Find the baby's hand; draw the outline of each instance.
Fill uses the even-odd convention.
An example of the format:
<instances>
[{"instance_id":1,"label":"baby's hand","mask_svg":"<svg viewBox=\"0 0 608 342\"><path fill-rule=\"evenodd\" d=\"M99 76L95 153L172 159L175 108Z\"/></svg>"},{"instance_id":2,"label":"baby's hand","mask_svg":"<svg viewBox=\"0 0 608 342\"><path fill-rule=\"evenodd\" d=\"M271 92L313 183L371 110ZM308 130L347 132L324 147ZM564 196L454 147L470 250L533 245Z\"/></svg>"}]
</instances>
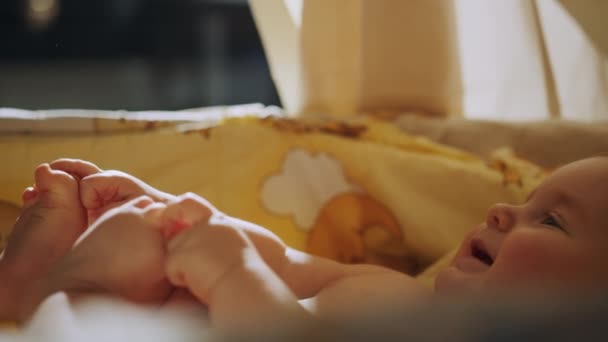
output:
<instances>
[{"instance_id":1,"label":"baby's hand","mask_svg":"<svg viewBox=\"0 0 608 342\"><path fill-rule=\"evenodd\" d=\"M172 211L181 213L181 218L178 224L183 230L166 232L165 234L170 240L167 250L166 273L171 283L176 286L188 288L196 297L204 303L208 303L210 294L226 275L237 269L244 267L249 256L258 254L253 244L246 235L230 218L223 215L200 198L190 194L190 197L167 207L166 214Z\"/></svg>"},{"instance_id":2,"label":"baby's hand","mask_svg":"<svg viewBox=\"0 0 608 342\"><path fill-rule=\"evenodd\" d=\"M172 284L178 287L186 288L201 302L208 305L210 321L214 328L251 330L273 324L279 319L287 316L302 317L302 307L298 304L297 299L280 276L279 264L285 259L285 248L280 240L259 226L224 215L194 196L190 201L188 210L179 204L172 207L181 210L193 219L198 215L199 220L179 231L168 243L166 263L166 274ZM172 208L170 204L166 212Z\"/></svg>"}]
</instances>

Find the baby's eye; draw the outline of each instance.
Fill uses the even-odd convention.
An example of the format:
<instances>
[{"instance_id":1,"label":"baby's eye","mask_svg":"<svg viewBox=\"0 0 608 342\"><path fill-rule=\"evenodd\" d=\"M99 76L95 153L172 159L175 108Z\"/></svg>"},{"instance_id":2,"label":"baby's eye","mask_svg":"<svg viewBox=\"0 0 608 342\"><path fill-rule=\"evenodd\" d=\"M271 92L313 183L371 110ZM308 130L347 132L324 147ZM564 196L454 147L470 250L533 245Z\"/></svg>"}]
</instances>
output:
<instances>
[{"instance_id":1,"label":"baby's eye","mask_svg":"<svg viewBox=\"0 0 608 342\"><path fill-rule=\"evenodd\" d=\"M553 214L548 214L542 221L541 223L545 225L550 226L563 230L563 228L561 224Z\"/></svg>"}]
</instances>

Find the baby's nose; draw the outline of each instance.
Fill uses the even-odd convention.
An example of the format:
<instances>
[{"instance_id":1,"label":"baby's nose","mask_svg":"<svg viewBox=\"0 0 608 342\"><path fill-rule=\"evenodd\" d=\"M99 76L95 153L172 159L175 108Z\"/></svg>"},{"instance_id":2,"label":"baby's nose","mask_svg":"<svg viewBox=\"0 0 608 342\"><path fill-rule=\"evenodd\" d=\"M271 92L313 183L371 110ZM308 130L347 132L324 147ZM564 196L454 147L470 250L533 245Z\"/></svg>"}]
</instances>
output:
<instances>
[{"instance_id":1,"label":"baby's nose","mask_svg":"<svg viewBox=\"0 0 608 342\"><path fill-rule=\"evenodd\" d=\"M492 206L488 211L486 221L487 227L499 230L505 232L510 230L514 226L516 219L516 207L511 205L499 203Z\"/></svg>"}]
</instances>

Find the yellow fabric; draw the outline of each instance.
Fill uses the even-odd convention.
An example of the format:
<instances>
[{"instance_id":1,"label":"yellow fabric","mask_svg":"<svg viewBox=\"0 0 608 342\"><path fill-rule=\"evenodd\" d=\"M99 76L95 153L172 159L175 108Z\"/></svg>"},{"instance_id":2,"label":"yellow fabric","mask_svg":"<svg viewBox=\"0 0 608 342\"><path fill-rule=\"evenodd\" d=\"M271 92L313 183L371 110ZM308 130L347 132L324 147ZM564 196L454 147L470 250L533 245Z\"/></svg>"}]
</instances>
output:
<instances>
[{"instance_id":1,"label":"yellow fabric","mask_svg":"<svg viewBox=\"0 0 608 342\"><path fill-rule=\"evenodd\" d=\"M81 158L92 161L105 169L118 169L133 174L157 188L177 194L189 191L200 194L229 214L249 220L271 229L291 246L347 262L376 262L413 273L444 255L456 246L464 233L480 221L491 204L502 201L520 202L542 176L536 167L523 168L510 156L504 155L499 163L489 164L472 155L399 132L384 122L366 121L351 124L270 119L228 120L217 127L187 133L169 132L143 132L106 135L41 135L0 137L0 146L6 166L0 172L0 200L19 204L22 190L33 183L32 172L37 164L61 157ZM282 207L293 203L295 209Z\"/></svg>"}]
</instances>

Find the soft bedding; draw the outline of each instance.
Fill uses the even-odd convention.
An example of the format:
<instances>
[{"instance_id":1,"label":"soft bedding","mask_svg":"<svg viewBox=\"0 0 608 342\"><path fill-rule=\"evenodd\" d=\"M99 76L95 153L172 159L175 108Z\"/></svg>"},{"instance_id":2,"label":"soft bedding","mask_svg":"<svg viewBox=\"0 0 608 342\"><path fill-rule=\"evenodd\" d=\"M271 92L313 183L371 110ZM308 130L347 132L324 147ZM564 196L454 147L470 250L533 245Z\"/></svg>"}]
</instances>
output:
<instances>
[{"instance_id":1,"label":"soft bedding","mask_svg":"<svg viewBox=\"0 0 608 342\"><path fill-rule=\"evenodd\" d=\"M83 158L108 169L118 169L136 175L156 187L172 193L195 192L205 197L227 213L256 223L271 229L293 247L348 263L364 262L381 264L412 274L417 274L454 248L465 233L482 218L490 205L497 202L521 202L543 175L542 169L514 157L507 151L499 151L486 160L469 153L404 133L393 124L368 118L339 122L316 120L298 120L276 117L258 118L230 118L201 129L162 125L143 125L144 130L116 131L90 133L34 134L30 135L6 134L0 137L0 146L7 165L0 173L0 200L19 205L21 191L32 182L32 171L37 164L61 157Z\"/></svg>"}]
</instances>

